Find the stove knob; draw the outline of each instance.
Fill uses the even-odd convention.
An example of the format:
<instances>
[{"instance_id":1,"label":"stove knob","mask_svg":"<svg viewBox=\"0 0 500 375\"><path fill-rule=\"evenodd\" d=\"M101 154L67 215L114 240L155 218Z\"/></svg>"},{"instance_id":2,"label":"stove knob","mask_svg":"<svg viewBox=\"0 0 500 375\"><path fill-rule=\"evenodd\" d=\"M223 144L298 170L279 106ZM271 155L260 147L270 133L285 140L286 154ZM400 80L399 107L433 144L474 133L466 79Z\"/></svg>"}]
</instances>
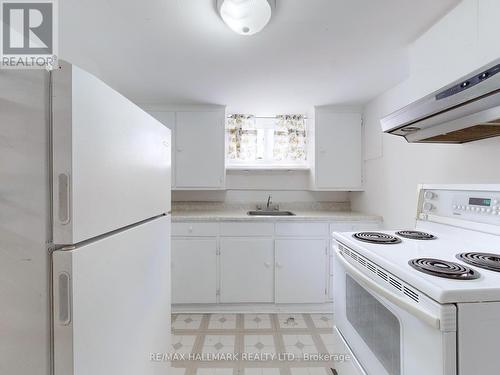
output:
<instances>
[{"instance_id":1,"label":"stove knob","mask_svg":"<svg viewBox=\"0 0 500 375\"><path fill-rule=\"evenodd\" d=\"M434 208L433 204L429 203L430 202L425 202L423 206L423 210L426 212L432 211Z\"/></svg>"},{"instance_id":2,"label":"stove knob","mask_svg":"<svg viewBox=\"0 0 500 375\"><path fill-rule=\"evenodd\" d=\"M424 194L424 198L427 200L430 200L434 198L435 196L435 194L434 193L430 191L426 191Z\"/></svg>"},{"instance_id":3,"label":"stove knob","mask_svg":"<svg viewBox=\"0 0 500 375\"><path fill-rule=\"evenodd\" d=\"M486 209L485 208L481 208L480 211L484 213L485 211L486 213Z\"/></svg>"},{"instance_id":4,"label":"stove knob","mask_svg":"<svg viewBox=\"0 0 500 375\"><path fill-rule=\"evenodd\" d=\"M498 204L498 200L497 199L493 199L492 204L493 202L493 206L494 205Z\"/></svg>"},{"instance_id":5,"label":"stove knob","mask_svg":"<svg viewBox=\"0 0 500 375\"><path fill-rule=\"evenodd\" d=\"M453 209L455 210L459 207L457 205L453 205Z\"/></svg>"}]
</instances>

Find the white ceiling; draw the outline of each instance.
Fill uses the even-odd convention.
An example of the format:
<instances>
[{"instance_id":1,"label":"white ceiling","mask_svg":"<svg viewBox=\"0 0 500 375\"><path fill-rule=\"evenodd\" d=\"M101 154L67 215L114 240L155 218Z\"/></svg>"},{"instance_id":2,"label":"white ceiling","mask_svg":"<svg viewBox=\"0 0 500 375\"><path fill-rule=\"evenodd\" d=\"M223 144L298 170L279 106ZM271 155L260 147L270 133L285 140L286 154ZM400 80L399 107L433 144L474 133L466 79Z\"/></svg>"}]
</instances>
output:
<instances>
[{"instance_id":1,"label":"white ceiling","mask_svg":"<svg viewBox=\"0 0 500 375\"><path fill-rule=\"evenodd\" d=\"M284 112L304 112L314 105L363 103L404 79L408 70L405 47L456 4L457 0L277 0L277 8L269 25L260 33L250 37L238 35L226 27L216 12L214 0L62 0L60 4L60 56L89 70L138 103L179 103L183 104L206 103L228 105L230 111L269 114Z\"/></svg>"}]
</instances>

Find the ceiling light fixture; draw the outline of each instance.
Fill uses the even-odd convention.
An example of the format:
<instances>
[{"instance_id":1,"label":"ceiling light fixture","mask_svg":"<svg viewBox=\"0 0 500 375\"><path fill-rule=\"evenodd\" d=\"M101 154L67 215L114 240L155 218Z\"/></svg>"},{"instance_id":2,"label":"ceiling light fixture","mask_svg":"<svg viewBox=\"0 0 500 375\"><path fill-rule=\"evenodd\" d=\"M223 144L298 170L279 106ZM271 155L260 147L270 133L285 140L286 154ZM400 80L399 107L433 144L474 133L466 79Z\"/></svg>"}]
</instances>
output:
<instances>
[{"instance_id":1,"label":"ceiling light fixture","mask_svg":"<svg viewBox=\"0 0 500 375\"><path fill-rule=\"evenodd\" d=\"M275 0L217 0L217 7L221 16L224 21L232 30L241 35L252 35L259 32L267 25L271 17L273 7L275 7Z\"/></svg>"}]
</instances>

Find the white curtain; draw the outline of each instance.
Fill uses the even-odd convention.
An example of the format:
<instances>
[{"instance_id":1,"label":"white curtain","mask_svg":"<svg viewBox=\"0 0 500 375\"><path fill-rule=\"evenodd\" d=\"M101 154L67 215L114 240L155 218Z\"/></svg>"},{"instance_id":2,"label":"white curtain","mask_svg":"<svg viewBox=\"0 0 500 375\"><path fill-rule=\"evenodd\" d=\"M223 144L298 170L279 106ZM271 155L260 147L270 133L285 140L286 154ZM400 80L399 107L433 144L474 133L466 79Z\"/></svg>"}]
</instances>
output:
<instances>
[{"instance_id":1,"label":"white curtain","mask_svg":"<svg viewBox=\"0 0 500 375\"><path fill-rule=\"evenodd\" d=\"M252 115L238 114L234 114L229 117L226 125L227 147L228 147L227 154L228 159L234 160L253 161L257 159L257 133L255 121L255 117Z\"/></svg>"},{"instance_id":2,"label":"white curtain","mask_svg":"<svg viewBox=\"0 0 500 375\"><path fill-rule=\"evenodd\" d=\"M276 121L274 135L274 142L273 157L274 161L280 161L290 162L305 161L307 153L306 150L306 132L305 119L303 115L281 115L276 117Z\"/></svg>"}]
</instances>

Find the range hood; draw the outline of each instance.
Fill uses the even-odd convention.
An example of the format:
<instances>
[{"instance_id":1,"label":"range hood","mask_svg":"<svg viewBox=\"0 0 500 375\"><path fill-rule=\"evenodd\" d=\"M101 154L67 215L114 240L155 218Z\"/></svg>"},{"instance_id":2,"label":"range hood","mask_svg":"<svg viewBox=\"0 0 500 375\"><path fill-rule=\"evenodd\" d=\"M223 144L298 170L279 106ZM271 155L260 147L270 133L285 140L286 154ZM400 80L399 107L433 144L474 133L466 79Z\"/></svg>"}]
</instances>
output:
<instances>
[{"instance_id":1,"label":"range hood","mask_svg":"<svg viewBox=\"0 0 500 375\"><path fill-rule=\"evenodd\" d=\"M409 143L438 143L459 144L492 137L500 136L500 58L490 64L399 110L381 119L382 131L404 137Z\"/></svg>"}]
</instances>

